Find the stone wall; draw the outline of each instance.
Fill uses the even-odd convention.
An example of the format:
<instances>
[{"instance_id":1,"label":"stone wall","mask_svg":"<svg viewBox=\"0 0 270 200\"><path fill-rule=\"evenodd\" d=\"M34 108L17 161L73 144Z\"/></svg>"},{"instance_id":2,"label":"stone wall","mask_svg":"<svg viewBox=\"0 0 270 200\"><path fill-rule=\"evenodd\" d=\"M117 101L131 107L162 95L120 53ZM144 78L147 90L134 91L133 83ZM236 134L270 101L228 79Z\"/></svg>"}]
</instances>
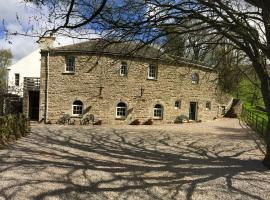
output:
<instances>
[{"instance_id":1,"label":"stone wall","mask_svg":"<svg viewBox=\"0 0 270 200\"><path fill-rule=\"evenodd\" d=\"M72 105L75 100L79 100L83 102L84 106L84 115L91 114L105 123L112 124L127 124L130 119L138 119L142 121L153 117L153 109L155 104L160 103L164 108L164 115L162 120L154 120L154 124L167 123L172 123L177 116L182 115L189 116L189 105L191 101L198 102L198 110L197 119L202 121L211 120L217 116L218 112L218 104L216 100L216 75L212 70L201 68L186 64L170 64L159 61L140 59L122 59L118 57L110 56L103 56L75 55L75 65L76 69L74 74L70 74L64 73L65 59L65 55L61 53L55 53L49 55L48 102L48 119L54 124L64 113L72 114ZM45 109L46 65L46 60L43 54L42 58L41 77L40 108L40 119L44 118ZM123 120L116 119L116 104L123 101L128 107L128 114L127 119ZM148 80L148 68L149 64L154 64L158 66L158 76L157 80ZM128 72L127 76L120 76L119 70L121 65L121 61L126 61L128 65ZM195 72L198 73L200 78L199 84L192 84L191 79L191 74ZM181 100L181 109L177 109L173 106L176 100ZM211 101L211 110L206 110L205 105L207 101ZM100 87L102 87L102 91L100 96ZM141 89L143 89L143 94L141 97Z\"/></svg>"}]
</instances>

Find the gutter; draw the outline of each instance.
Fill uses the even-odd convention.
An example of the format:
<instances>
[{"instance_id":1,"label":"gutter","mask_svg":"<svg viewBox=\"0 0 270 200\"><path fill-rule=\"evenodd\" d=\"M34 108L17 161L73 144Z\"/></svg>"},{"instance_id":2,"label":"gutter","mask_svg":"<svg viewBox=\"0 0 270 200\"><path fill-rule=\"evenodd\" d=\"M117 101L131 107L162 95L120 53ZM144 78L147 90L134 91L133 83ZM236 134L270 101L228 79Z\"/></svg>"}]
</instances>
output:
<instances>
[{"instance_id":1,"label":"gutter","mask_svg":"<svg viewBox=\"0 0 270 200\"><path fill-rule=\"evenodd\" d=\"M45 109L44 118L45 118L44 122L45 124L48 123L48 92L49 76L49 55L50 57L49 51L47 51L45 63Z\"/></svg>"}]
</instances>

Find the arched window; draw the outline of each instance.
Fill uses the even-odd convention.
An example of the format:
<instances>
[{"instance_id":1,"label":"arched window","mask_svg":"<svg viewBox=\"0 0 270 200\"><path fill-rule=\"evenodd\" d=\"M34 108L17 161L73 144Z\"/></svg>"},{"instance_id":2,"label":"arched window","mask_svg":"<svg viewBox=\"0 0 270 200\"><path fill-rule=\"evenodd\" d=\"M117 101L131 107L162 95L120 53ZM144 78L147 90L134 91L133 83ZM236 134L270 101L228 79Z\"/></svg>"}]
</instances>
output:
<instances>
[{"instance_id":1,"label":"arched window","mask_svg":"<svg viewBox=\"0 0 270 200\"><path fill-rule=\"evenodd\" d=\"M193 73L192 76L192 84L198 84L199 82L199 75L197 73Z\"/></svg>"},{"instance_id":2,"label":"arched window","mask_svg":"<svg viewBox=\"0 0 270 200\"><path fill-rule=\"evenodd\" d=\"M126 117L127 105L125 103L121 102L117 104L116 111L116 117L119 118L125 118Z\"/></svg>"},{"instance_id":3,"label":"arched window","mask_svg":"<svg viewBox=\"0 0 270 200\"><path fill-rule=\"evenodd\" d=\"M74 101L73 104L73 109L72 114L76 116L84 114L83 113L83 103L81 101L77 100L78 101Z\"/></svg>"},{"instance_id":4,"label":"arched window","mask_svg":"<svg viewBox=\"0 0 270 200\"><path fill-rule=\"evenodd\" d=\"M154 118L157 119L162 119L163 117L163 109L162 105L158 104L157 103L154 107Z\"/></svg>"}]
</instances>

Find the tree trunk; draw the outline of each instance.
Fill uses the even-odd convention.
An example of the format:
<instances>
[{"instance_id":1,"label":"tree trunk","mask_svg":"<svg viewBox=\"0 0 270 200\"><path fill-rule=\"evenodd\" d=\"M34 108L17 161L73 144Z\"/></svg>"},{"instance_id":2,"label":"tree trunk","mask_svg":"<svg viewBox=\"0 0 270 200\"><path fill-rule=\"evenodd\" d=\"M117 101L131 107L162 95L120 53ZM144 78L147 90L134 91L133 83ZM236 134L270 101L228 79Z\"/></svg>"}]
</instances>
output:
<instances>
[{"instance_id":1,"label":"tree trunk","mask_svg":"<svg viewBox=\"0 0 270 200\"><path fill-rule=\"evenodd\" d=\"M261 83L261 90L265 106L267 112L268 120L265 134L266 144L266 153L263 163L266 167L270 169L270 79L267 71L265 70L264 69L263 64L261 64L258 60L254 62L253 61L253 66L257 74L260 79Z\"/></svg>"},{"instance_id":2,"label":"tree trunk","mask_svg":"<svg viewBox=\"0 0 270 200\"><path fill-rule=\"evenodd\" d=\"M266 132L266 153L265 157L263 161L263 163L266 167L270 169L270 120L268 120ZM270 115L268 113L268 119L270 119Z\"/></svg>"}]
</instances>

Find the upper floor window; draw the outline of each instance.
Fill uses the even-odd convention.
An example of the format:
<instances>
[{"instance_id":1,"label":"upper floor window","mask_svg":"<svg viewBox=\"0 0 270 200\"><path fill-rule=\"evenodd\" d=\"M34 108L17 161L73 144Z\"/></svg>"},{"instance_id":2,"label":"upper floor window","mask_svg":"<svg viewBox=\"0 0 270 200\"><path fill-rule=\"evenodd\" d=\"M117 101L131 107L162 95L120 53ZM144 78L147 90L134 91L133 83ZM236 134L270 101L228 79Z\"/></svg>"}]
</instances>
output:
<instances>
[{"instance_id":1,"label":"upper floor window","mask_svg":"<svg viewBox=\"0 0 270 200\"><path fill-rule=\"evenodd\" d=\"M192 76L192 84L198 84L199 82L199 75L197 73L193 73Z\"/></svg>"},{"instance_id":2,"label":"upper floor window","mask_svg":"<svg viewBox=\"0 0 270 200\"><path fill-rule=\"evenodd\" d=\"M174 105L175 109L180 109L181 107L181 102L182 101L179 100L175 101L175 107Z\"/></svg>"},{"instance_id":3,"label":"upper floor window","mask_svg":"<svg viewBox=\"0 0 270 200\"><path fill-rule=\"evenodd\" d=\"M119 118L125 118L127 113L127 105L125 103L121 102L117 104L116 111L116 117Z\"/></svg>"},{"instance_id":4,"label":"upper floor window","mask_svg":"<svg viewBox=\"0 0 270 200\"><path fill-rule=\"evenodd\" d=\"M211 110L211 103L212 102L208 101L206 103L206 110Z\"/></svg>"},{"instance_id":5,"label":"upper floor window","mask_svg":"<svg viewBox=\"0 0 270 200\"><path fill-rule=\"evenodd\" d=\"M126 62L121 62L120 73L121 76L126 76L128 71L128 66Z\"/></svg>"},{"instance_id":6,"label":"upper floor window","mask_svg":"<svg viewBox=\"0 0 270 200\"><path fill-rule=\"evenodd\" d=\"M77 100L78 101L73 102L73 109L72 113L73 115L78 116L83 114L83 103L81 101Z\"/></svg>"},{"instance_id":7,"label":"upper floor window","mask_svg":"<svg viewBox=\"0 0 270 200\"><path fill-rule=\"evenodd\" d=\"M155 65L149 65L148 75L148 79L157 79L157 66Z\"/></svg>"},{"instance_id":8,"label":"upper floor window","mask_svg":"<svg viewBox=\"0 0 270 200\"><path fill-rule=\"evenodd\" d=\"M75 72L75 57L71 56L67 56L65 59L65 72Z\"/></svg>"},{"instance_id":9,"label":"upper floor window","mask_svg":"<svg viewBox=\"0 0 270 200\"><path fill-rule=\"evenodd\" d=\"M163 109L162 105L158 104L157 103L154 107L154 118L157 119L162 119L163 117Z\"/></svg>"},{"instance_id":10,"label":"upper floor window","mask_svg":"<svg viewBox=\"0 0 270 200\"><path fill-rule=\"evenodd\" d=\"M19 73L15 73L15 86L19 86L20 82L20 74Z\"/></svg>"}]
</instances>

